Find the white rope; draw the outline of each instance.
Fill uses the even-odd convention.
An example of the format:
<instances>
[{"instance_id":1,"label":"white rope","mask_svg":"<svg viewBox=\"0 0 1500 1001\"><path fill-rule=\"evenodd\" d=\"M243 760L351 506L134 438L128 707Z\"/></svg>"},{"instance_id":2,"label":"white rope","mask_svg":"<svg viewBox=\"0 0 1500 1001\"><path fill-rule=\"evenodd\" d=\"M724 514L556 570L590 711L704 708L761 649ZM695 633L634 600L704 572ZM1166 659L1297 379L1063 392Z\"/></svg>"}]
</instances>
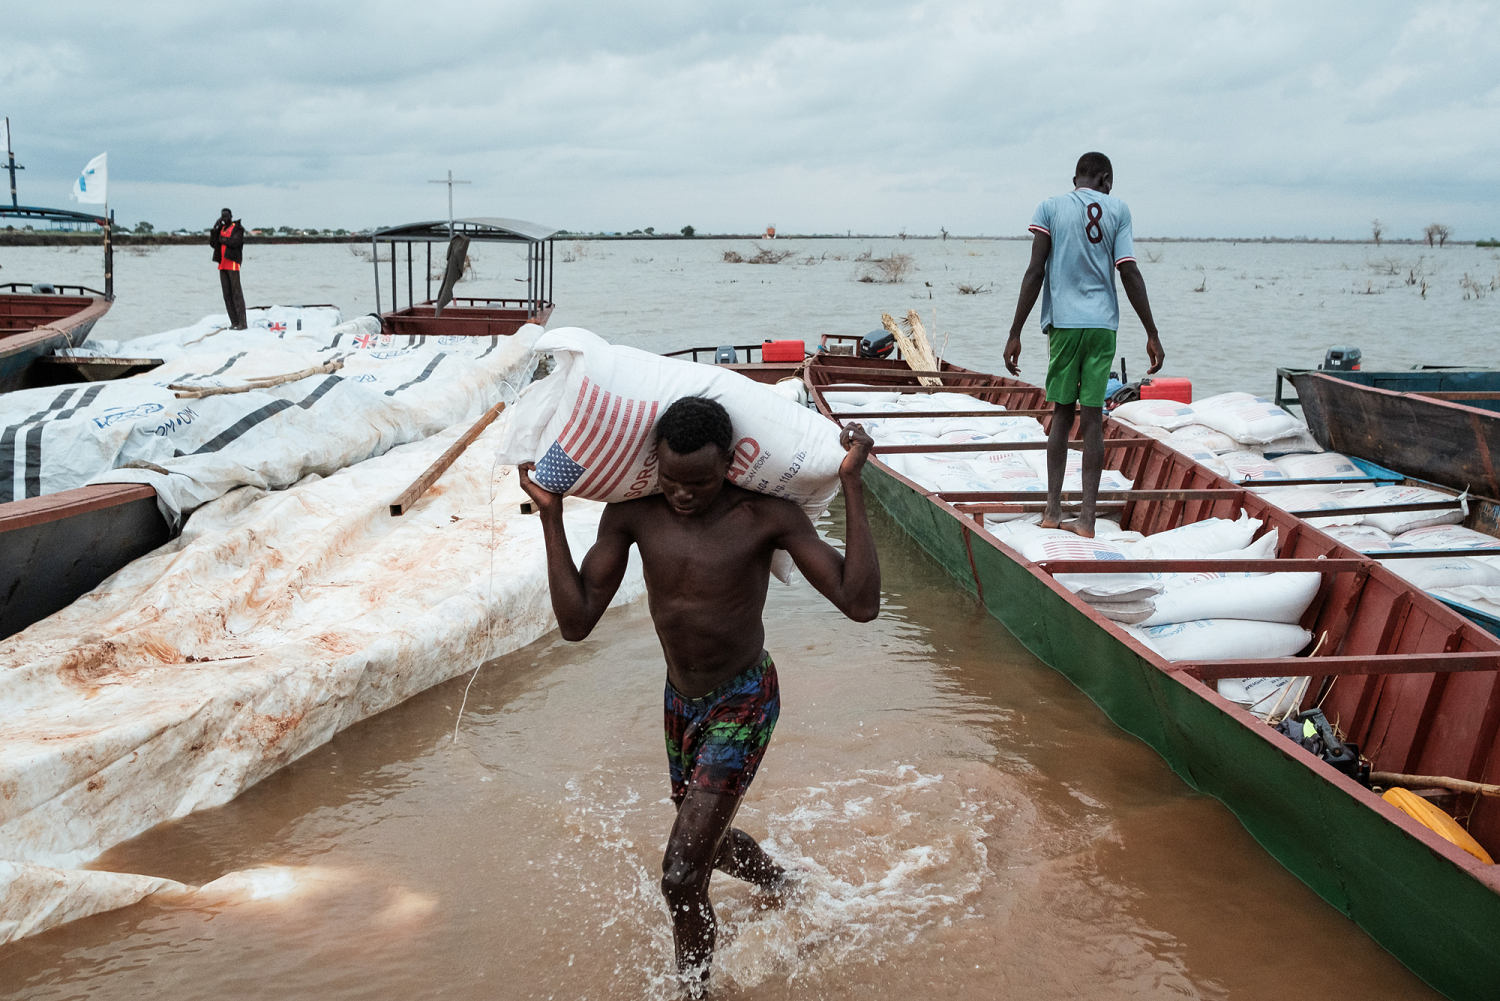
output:
<instances>
[{"instance_id":1,"label":"white rope","mask_svg":"<svg viewBox=\"0 0 1500 1001\"><path fill-rule=\"evenodd\" d=\"M498 466L498 453L493 457L489 478L489 571L485 604L486 628L486 651L493 650L493 594L495 555L495 525L494 502L496 497L495 482L495 471ZM472 673L465 687L460 706L455 718L455 725L451 740L456 743L470 691L485 662L481 660ZM507 380L502 380L502 385L512 393L508 406L513 406L519 395L519 390Z\"/></svg>"}]
</instances>

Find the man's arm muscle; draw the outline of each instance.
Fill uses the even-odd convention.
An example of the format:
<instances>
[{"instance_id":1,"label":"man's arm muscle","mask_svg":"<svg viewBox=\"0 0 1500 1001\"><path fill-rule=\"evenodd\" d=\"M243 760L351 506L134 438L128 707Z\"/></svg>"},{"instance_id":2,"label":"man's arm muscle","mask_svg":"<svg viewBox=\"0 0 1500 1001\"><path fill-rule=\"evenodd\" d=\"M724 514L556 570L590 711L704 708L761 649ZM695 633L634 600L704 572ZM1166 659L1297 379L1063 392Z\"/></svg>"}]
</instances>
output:
<instances>
[{"instance_id":1,"label":"man's arm muscle","mask_svg":"<svg viewBox=\"0 0 1500 1001\"><path fill-rule=\"evenodd\" d=\"M596 541L585 556L580 568L574 565L563 522L563 498L544 489L531 478L532 463L523 463L519 470L522 488L536 505L542 524L547 557L550 595L561 634L569 641L581 640L589 634L602 616L618 589L628 565L629 548L633 539L626 516L617 505L607 505L601 517Z\"/></svg>"}]
</instances>

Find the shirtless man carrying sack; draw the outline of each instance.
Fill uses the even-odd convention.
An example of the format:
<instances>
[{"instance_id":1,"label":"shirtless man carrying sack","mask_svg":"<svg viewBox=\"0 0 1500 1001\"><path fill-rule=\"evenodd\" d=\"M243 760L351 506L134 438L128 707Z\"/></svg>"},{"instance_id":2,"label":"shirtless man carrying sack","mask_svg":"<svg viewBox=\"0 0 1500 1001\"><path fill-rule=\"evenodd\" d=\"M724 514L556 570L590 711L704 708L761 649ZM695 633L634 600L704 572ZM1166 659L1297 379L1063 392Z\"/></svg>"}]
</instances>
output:
<instances>
[{"instance_id":1,"label":"shirtless man carrying sack","mask_svg":"<svg viewBox=\"0 0 1500 1001\"><path fill-rule=\"evenodd\" d=\"M776 669L764 646L763 614L773 553L784 549L811 584L849 618L863 622L877 617L880 597L879 568L859 478L873 441L858 425L846 426L839 440L847 451L838 471L846 503L847 540L844 555L819 537L804 511L788 500L749 492L727 481L734 430L721 404L698 396L672 403L655 425L660 493L606 506L595 543L576 567L563 528L563 496L546 491L531 476L535 464L522 463L520 483L540 513L547 551L551 598L563 637L574 642L590 635L621 583L632 544L640 550L649 608L666 660L665 729L673 799L677 812L663 861L662 888L672 917L678 975L688 994L698 996L705 987L717 931L707 889L714 868L773 892L783 889L786 873L749 835L730 825L763 755L780 711Z\"/></svg>"}]
</instances>

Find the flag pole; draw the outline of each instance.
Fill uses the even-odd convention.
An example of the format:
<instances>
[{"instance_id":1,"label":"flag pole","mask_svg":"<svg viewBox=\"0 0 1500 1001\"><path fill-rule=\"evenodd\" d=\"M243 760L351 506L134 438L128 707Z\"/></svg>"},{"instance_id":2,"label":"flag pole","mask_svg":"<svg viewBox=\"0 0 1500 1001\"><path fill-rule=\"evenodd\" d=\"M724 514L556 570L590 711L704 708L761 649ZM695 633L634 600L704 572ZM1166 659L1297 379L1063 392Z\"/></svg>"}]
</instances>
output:
<instances>
[{"instance_id":1,"label":"flag pole","mask_svg":"<svg viewBox=\"0 0 1500 1001\"><path fill-rule=\"evenodd\" d=\"M4 125L6 152L6 166L9 174L11 199L13 208L19 208L15 171L25 168L16 164L11 146L9 119L7 115L4 120Z\"/></svg>"}]
</instances>

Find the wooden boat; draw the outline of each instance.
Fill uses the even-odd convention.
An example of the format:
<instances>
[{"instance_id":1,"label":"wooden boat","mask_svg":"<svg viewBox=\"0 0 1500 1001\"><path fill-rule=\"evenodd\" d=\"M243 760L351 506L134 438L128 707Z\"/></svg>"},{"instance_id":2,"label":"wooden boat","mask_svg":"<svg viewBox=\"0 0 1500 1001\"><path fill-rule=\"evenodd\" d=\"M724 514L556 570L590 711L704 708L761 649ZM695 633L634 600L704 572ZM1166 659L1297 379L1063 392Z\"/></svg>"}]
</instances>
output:
<instances>
[{"instance_id":1,"label":"wooden boat","mask_svg":"<svg viewBox=\"0 0 1500 1001\"><path fill-rule=\"evenodd\" d=\"M1277 369L1276 402L1283 406L1300 406L1309 429L1322 447L1347 455L1377 481L1414 484L1464 496L1464 526L1497 538L1492 546L1470 550L1445 549L1439 553L1394 554L1400 556L1487 554L1500 546L1500 370L1436 367L1400 371ZM1492 632L1500 633L1500 615L1444 596L1441 600Z\"/></svg>"},{"instance_id":2,"label":"wooden boat","mask_svg":"<svg viewBox=\"0 0 1500 1001\"><path fill-rule=\"evenodd\" d=\"M70 604L126 564L161 545L172 536L156 505L156 492L148 485L98 484L0 504L0 639ZM419 223L382 230L372 237L377 248L386 247L388 261L375 254L376 298L391 307L381 314L381 338L440 336L497 337L513 335L524 323L544 323L552 310L552 228L513 220L485 218L454 220L455 234L466 245L469 240L523 244L526 251L526 298L459 298L443 309L431 291L431 246L449 242L448 223ZM416 246L427 244L423 255L429 301L411 304ZM396 301L401 290L395 263L405 245L406 306ZM390 263L390 295L382 300L382 264ZM447 274L456 281L464 259L462 252L448 256L460 266Z\"/></svg>"},{"instance_id":3,"label":"wooden boat","mask_svg":"<svg viewBox=\"0 0 1500 1001\"><path fill-rule=\"evenodd\" d=\"M1476 793L1500 774L1500 641L1372 561L1161 443L1108 421L1104 464L1134 479L1133 489L1100 492L1100 514L1147 535L1204 519L1248 514L1279 534L1275 558L1255 561L1186 559L1031 562L985 527L985 513L1040 510L1037 494L945 493L922 486L891 467L897 453L1045 447L1038 443L881 446L866 468L866 487L880 504L1032 652L1088 694L1116 724L1148 743L1190 785L1221 800L1274 857L1430 984L1455 999L1494 998L1500 978L1500 869L1469 854L1218 693L1217 679L1309 676L1302 709L1318 705L1369 761L1379 782L1393 772L1466 823L1467 833L1493 851L1500 849L1500 799ZM1058 582L1057 574L1253 571L1320 572L1321 586L1301 622L1317 639L1296 656L1225 661L1169 661ZM821 356L808 363L806 377L818 409L840 423L851 417L834 396L839 389L961 393L1048 422L1042 389L942 364L924 386L906 365L889 361Z\"/></svg>"},{"instance_id":4,"label":"wooden boat","mask_svg":"<svg viewBox=\"0 0 1500 1001\"><path fill-rule=\"evenodd\" d=\"M35 362L59 349L77 346L85 339L99 318L108 311L112 302L101 294L79 287L79 294L61 294L34 290L53 286L34 286L23 283L0 284L0 392L36 384L32 377Z\"/></svg>"},{"instance_id":5,"label":"wooden boat","mask_svg":"<svg viewBox=\"0 0 1500 1001\"><path fill-rule=\"evenodd\" d=\"M6 133L5 168L10 174L11 205L0 204L0 217L67 227L96 227L102 232L104 263L103 292L77 284L60 284L42 280L16 281L0 285L0 392L48 382L36 380L33 363L57 350L80 345L113 302L112 246L112 216L70 210L21 205L17 202L16 171L20 169L9 146L8 123Z\"/></svg>"},{"instance_id":6,"label":"wooden boat","mask_svg":"<svg viewBox=\"0 0 1500 1001\"><path fill-rule=\"evenodd\" d=\"M1363 458L1402 473L1491 498L1500 498L1500 370L1430 368L1396 372L1277 369L1277 404L1300 406L1311 432L1324 448ZM1295 398L1282 391L1286 381L1296 388Z\"/></svg>"}]
</instances>

